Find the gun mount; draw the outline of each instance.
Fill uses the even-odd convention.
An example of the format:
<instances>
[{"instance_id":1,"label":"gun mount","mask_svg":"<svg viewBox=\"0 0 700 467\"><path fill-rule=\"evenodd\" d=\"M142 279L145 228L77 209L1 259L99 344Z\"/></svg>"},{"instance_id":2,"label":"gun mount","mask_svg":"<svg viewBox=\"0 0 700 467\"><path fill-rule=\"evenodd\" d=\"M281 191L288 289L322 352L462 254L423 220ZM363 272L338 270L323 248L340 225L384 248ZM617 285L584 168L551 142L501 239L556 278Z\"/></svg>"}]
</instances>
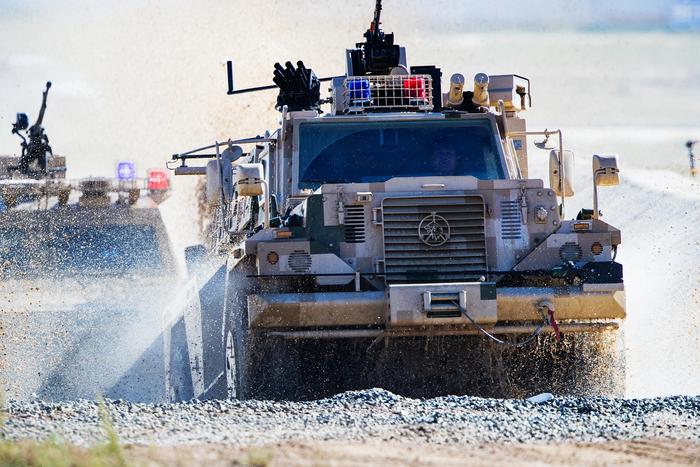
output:
<instances>
[{"instance_id":1,"label":"gun mount","mask_svg":"<svg viewBox=\"0 0 700 467\"><path fill-rule=\"evenodd\" d=\"M34 124L27 129L29 120L27 115L23 113L17 113L17 120L13 125L12 134L17 134L22 140L21 144L22 150L18 165L12 167L8 167L9 170L17 170L20 174L34 178L44 178L49 175L48 166L49 161L53 155L52 149L49 143L49 139L43 127L43 122L47 105L47 100L48 92L51 87L51 82L46 82L46 88L42 95L42 101L38 117ZM19 132L26 130L26 137Z\"/></svg>"},{"instance_id":2,"label":"gun mount","mask_svg":"<svg viewBox=\"0 0 700 467\"><path fill-rule=\"evenodd\" d=\"M352 74L356 76L361 75L386 75L390 74L391 70L400 65L402 50L399 46L394 44L394 37L393 33L384 33L380 27L380 21L382 6L382 0L376 0L374 16L369 28L364 34L365 42L356 44L356 49L348 51L348 60L352 67Z\"/></svg>"},{"instance_id":3,"label":"gun mount","mask_svg":"<svg viewBox=\"0 0 700 467\"><path fill-rule=\"evenodd\" d=\"M298 61L296 70L291 62L287 61L284 68L279 63L275 63L273 80L280 90L277 100L276 108L281 111L286 105L289 111L314 110L318 110L320 105L320 81L311 69L307 69L302 61Z\"/></svg>"}]
</instances>

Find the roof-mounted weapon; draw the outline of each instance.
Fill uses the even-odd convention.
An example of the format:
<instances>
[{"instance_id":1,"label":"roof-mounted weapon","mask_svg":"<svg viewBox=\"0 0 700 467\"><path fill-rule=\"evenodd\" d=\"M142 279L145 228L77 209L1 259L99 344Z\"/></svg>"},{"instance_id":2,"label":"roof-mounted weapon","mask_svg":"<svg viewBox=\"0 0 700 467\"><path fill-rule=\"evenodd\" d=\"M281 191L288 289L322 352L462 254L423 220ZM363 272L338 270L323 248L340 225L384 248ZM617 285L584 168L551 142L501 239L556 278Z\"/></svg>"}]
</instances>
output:
<instances>
[{"instance_id":1,"label":"roof-mounted weapon","mask_svg":"<svg viewBox=\"0 0 700 467\"><path fill-rule=\"evenodd\" d=\"M29 130L31 136L35 134L43 133L42 125L45 113L47 106L46 107L48 92L51 86L51 82L46 82L46 90L42 94L42 103L40 108L39 115L36 121Z\"/></svg>"},{"instance_id":2,"label":"roof-mounted weapon","mask_svg":"<svg viewBox=\"0 0 700 467\"><path fill-rule=\"evenodd\" d=\"M49 144L49 140L42 126L45 113L48 93L52 83L47 81L45 90L42 94L42 102L38 117L34 124L26 131L29 141L19 131L27 130L29 121L27 115L23 113L17 113L17 120L13 125L12 133L18 135L22 140L22 155L21 155L18 168L21 173L27 175L45 175L47 172L47 153L51 156L52 150ZM36 167L32 167L34 162L36 162Z\"/></svg>"},{"instance_id":3,"label":"roof-mounted weapon","mask_svg":"<svg viewBox=\"0 0 700 467\"><path fill-rule=\"evenodd\" d=\"M390 74L391 70L399 65L401 61L401 50L399 46L394 44L394 33L385 34L380 28L380 21L382 6L382 0L376 0L374 16L369 28L364 34L365 42L356 44L356 49L349 51L349 60L352 66L352 74L356 76L363 75L386 75Z\"/></svg>"},{"instance_id":4,"label":"roof-mounted weapon","mask_svg":"<svg viewBox=\"0 0 700 467\"><path fill-rule=\"evenodd\" d=\"M234 89L232 61L227 61L228 94L232 95L274 89L279 89L276 105L277 110L298 111L311 110L320 112L320 106L325 103L333 103L332 114L354 111L380 111L401 110L440 111L442 98L440 81L442 72L434 66L415 66L408 68L405 49L394 43L394 33L384 33L381 29L382 0L376 0L373 19L364 35L365 41L356 44L355 48L346 50L347 72L341 76L317 78L314 72L301 61L296 62L296 67L289 61L275 64L273 74L274 85L253 87L239 90ZM320 82L333 81L330 91L331 95L326 99L320 98Z\"/></svg>"},{"instance_id":5,"label":"roof-mounted weapon","mask_svg":"<svg viewBox=\"0 0 700 467\"><path fill-rule=\"evenodd\" d=\"M275 85L264 86L235 90L234 86L232 61L227 61L228 90L227 94L232 95L279 88L276 108L281 111L286 106L289 111L308 110L318 110L320 105L328 101L320 100L320 83L345 76L328 77L319 79L310 68L306 68L302 61L298 61L296 67L288 60L283 67L279 62L274 65L273 80ZM394 44L394 33L385 34L380 28L382 1L376 0L374 16L369 28L364 35L365 43L357 43L355 49L348 50L348 75L388 75L393 68L405 63L405 56L402 60L402 48Z\"/></svg>"},{"instance_id":6,"label":"roof-mounted weapon","mask_svg":"<svg viewBox=\"0 0 700 467\"><path fill-rule=\"evenodd\" d=\"M281 112L286 105L289 111L306 110L318 110L321 102L320 95L320 81L312 70L305 67L304 63L301 60L297 62L297 68L295 69L291 62L287 61L284 68L279 63L275 63L273 80L280 90L277 100L276 108Z\"/></svg>"}]
</instances>

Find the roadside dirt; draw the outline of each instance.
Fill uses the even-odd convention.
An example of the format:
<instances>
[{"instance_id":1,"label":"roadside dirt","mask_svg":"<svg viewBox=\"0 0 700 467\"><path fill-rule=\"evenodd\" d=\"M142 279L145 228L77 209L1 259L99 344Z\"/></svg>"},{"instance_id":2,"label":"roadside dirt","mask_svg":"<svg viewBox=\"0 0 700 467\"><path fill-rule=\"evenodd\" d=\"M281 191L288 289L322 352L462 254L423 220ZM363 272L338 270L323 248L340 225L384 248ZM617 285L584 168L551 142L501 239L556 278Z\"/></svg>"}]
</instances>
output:
<instances>
[{"instance_id":1,"label":"roadside dirt","mask_svg":"<svg viewBox=\"0 0 700 467\"><path fill-rule=\"evenodd\" d=\"M126 450L128 461L148 465L201 466L213 467L238 465L259 466L363 466L368 465L395 466L404 465L427 466L456 466L460 465L483 466L542 465L631 465L635 466L658 465L700 465L700 440L695 442L648 439L649 440L584 444L499 444L452 446L419 445L400 442L379 443L303 442L282 443L262 446L232 446L207 444L167 446L129 446Z\"/></svg>"}]
</instances>

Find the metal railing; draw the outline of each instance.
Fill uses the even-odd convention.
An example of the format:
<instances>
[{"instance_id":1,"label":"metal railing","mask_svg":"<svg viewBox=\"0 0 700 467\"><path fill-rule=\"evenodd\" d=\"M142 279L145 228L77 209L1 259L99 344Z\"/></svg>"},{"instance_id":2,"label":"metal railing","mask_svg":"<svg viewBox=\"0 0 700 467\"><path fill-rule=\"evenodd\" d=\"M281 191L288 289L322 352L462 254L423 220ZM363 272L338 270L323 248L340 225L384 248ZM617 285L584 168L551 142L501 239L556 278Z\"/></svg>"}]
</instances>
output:
<instances>
[{"instance_id":1,"label":"metal railing","mask_svg":"<svg viewBox=\"0 0 700 467\"><path fill-rule=\"evenodd\" d=\"M349 112L362 112L368 110L414 110L429 111L433 109L433 94L432 77L428 75L382 75L378 76L352 76L345 79L344 84L344 98Z\"/></svg>"}]
</instances>

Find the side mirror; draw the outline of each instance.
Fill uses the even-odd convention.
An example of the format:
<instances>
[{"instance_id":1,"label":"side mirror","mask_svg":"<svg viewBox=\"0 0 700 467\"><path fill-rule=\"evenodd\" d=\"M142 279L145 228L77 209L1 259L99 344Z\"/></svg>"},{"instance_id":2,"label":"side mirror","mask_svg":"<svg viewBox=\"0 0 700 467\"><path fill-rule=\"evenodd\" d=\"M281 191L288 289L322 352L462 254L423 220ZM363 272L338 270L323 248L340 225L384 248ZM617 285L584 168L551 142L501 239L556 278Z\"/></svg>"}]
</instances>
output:
<instances>
[{"instance_id":1,"label":"side mirror","mask_svg":"<svg viewBox=\"0 0 700 467\"><path fill-rule=\"evenodd\" d=\"M206 168L206 195L209 206L218 206L230 203L233 198L233 174L232 163L243 156L243 150L238 146L230 146L222 152L219 160L213 160L208 162ZM218 166L220 161L221 167Z\"/></svg>"},{"instance_id":2,"label":"side mirror","mask_svg":"<svg viewBox=\"0 0 700 467\"><path fill-rule=\"evenodd\" d=\"M566 150L562 151L555 149L550 152L549 167L550 186L557 196L562 196L561 189L562 185L566 197L570 197L574 196L574 155L572 151ZM562 173L560 173L560 154L562 154Z\"/></svg>"},{"instance_id":3,"label":"side mirror","mask_svg":"<svg viewBox=\"0 0 700 467\"><path fill-rule=\"evenodd\" d=\"M235 178L235 184L239 196L261 196L264 192L264 169L262 163L245 163L236 165Z\"/></svg>"},{"instance_id":4,"label":"side mirror","mask_svg":"<svg viewBox=\"0 0 700 467\"><path fill-rule=\"evenodd\" d=\"M616 155L607 156L593 155L592 165L594 180L594 184L597 186L614 186L619 185L619 170Z\"/></svg>"},{"instance_id":5,"label":"side mirror","mask_svg":"<svg viewBox=\"0 0 700 467\"><path fill-rule=\"evenodd\" d=\"M230 203L233 197L232 170L232 165L223 159L209 161L206 166L206 196L207 202L210 207L214 207Z\"/></svg>"},{"instance_id":6,"label":"side mirror","mask_svg":"<svg viewBox=\"0 0 700 467\"><path fill-rule=\"evenodd\" d=\"M598 186L615 186L619 184L619 169L617 163L617 159L615 155L607 156L594 155L592 161L594 192L594 206L593 219L599 219L600 215L598 205Z\"/></svg>"}]
</instances>

